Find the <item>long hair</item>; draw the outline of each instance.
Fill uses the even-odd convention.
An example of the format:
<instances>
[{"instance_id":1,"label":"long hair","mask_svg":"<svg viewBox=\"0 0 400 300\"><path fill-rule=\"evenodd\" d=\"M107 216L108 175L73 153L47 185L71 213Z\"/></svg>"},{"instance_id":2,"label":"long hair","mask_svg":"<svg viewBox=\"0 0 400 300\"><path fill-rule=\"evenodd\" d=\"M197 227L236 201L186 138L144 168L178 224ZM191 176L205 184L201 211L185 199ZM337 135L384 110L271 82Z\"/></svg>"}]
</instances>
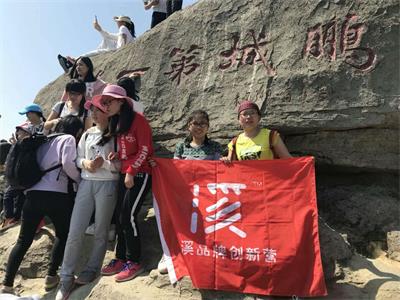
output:
<instances>
[{"instance_id":1,"label":"long hair","mask_svg":"<svg viewBox=\"0 0 400 300\"><path fill-rule=\"evenodd\" d=\"M133 121L134 121L135 113L131 105L127 102L131 100L125 100L121 106L120 111L120 113L113 116L109 118L109 123L107 136L114 136L127 133L129 130L131 126Z\"/></svg>"},{"instance_id":2,"label":"long hair","mask_svg":"<svg viewBox=\"0 0 400 300\"><path fill-rule=\"evenodd\" d=\"M82 98L79 104L79 109L78 116L80 117L84 115L85 111L84 105L86 100L85 101L86 85L81 79L71 79L66 85L65 90L67 93L72 91L78 93L82 94Z\"/></svg>"},{"instance_id":3,"label":"long hair","mask_svg":"<svg viewBox=\"0 0 400 300\"><path fill-rule=\"evenodd\" d=\"M187 126L189 126L192 121L200 119L205 120L206 120L209 125L209 117L206 111L202 110L196 110L192 112L187 121ZM191 143L193 138L191 134L189 134L185 139L185 141L184 141L187 146L190 146L190 142ZM209 139L207 135L205 137L204 144L206 145L209 143Z\"/></svg>"},{"instance_id":4,"label":"long hair","mask_svg":"<svg viewBox=\"0 0 400 300\"><path fill-rule=\"evenodd\" d=\"M135 82L132 78L128 77L122 77L117 81L117 85L125 89L127 96L135 100L135 101L139 101L139 96L137 95L137 91L135 86Z\"/></svg>"},{"instance_id":5,"label":"long hair","mask_svg":"<svg viewBox=\"0 0 400 300\"><path fill-rule=\"evenodd\" d=\"M108 143L113 136L112 137L109 133L109 128L107 127L102 133L101 139L98 141L96 145L103 146ZM116 138L115 136L114 138Z\"/></svg>"},{"instance_id":6,"label":"long hair","mask_svg":"<svg viewBox=\"0 0 400 300\"><path fill-rule=\"evenodd\" d=\"M77 59L76 59L74 64L71 69L69 74L71 79L75 79L79 78L79 75L76 70L78 60L79 61L80 60L88 67L88 71L87 75L83 79L84 82L93 82L97 80L93 73L94 71L94 67L92 62L90 58L88 57L82 56Z\"/></svg>"},{"instance_id":7,"label":"long hair","mask_svg":"<svg viewBox=\"0 0 400 300\"><path fill-rule=\"evenodd\" d=\"M84 129L84 125L82 121L77 116L71 115L67 115L58 122L55 128L55 132L58 133L62 133L69 134L75 137L76 138L79 132L79 131Z\"/></svg>"},{"instance_id":8,"label":"long hair","mask_svg":"<svg viewBox=\"0 0 400 300\"><path fill-rule=\"evenodd\" d=\"M127 27L131 34L133 38L136 38L135 31L135 26L133 22L133 20L131 23L125 22L124 23L126 27Z\"/></svg>"}]
</instances>

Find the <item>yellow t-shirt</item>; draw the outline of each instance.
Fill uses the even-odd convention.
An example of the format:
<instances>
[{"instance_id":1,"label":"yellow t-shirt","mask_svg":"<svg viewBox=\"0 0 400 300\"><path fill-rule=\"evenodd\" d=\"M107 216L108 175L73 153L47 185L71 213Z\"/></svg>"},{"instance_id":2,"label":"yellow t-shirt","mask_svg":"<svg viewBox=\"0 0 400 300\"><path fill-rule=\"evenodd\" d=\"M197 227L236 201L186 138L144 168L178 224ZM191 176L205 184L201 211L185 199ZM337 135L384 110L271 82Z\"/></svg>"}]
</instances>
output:
<instances>
[{"instance_id":1,"label":"yellow t-shirt","mask_svg":"<svg viewBox=\"0 0 400 300\"><path fill-rule=\"evenodd\" d=\"M236 155L238 160L264 160L273 159L273 154L270 148L269 141L269 135L271 131L269 129L263 128L256 137L252 138L245 137L243 132L238 137L236 143ZM279 135L276 131L272 142L274 147L276 143ZM232 151L232 140L228 145L228 149Z\"/></svg>"}]
</instances>

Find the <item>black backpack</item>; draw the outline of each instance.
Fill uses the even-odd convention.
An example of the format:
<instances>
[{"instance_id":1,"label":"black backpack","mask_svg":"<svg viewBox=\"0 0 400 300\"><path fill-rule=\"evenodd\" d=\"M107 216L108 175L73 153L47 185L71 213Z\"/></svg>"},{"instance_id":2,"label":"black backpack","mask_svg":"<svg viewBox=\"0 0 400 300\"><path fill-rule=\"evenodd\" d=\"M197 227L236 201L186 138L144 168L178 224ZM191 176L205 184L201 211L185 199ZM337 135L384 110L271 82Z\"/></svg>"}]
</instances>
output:
<instances>
[{"instance_id":1,"label":"black backpack","mask_svg":"<svg viewBox=\"0 0 400 300\"><path fill-rule=\"evenodd\" d=\"M41 170L36 155L38 148L52 139L63 134L57 133L47 136L40 134L35 134L16 143L12 146L6 160L5 175L9 185L14 188L21 189L26 189L31 187L40 181L43 175L48 172L61 167L61 163L45 170Z\"/></svg>"}]
</instances>

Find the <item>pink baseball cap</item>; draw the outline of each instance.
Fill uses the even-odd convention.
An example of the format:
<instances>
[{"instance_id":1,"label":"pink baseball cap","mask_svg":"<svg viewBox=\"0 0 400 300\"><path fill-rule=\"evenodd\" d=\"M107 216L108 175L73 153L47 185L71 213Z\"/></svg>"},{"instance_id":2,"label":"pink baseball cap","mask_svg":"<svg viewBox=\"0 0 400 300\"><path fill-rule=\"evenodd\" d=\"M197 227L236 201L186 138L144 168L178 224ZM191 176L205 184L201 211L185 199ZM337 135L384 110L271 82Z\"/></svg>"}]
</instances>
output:
<instances>
[{"instance_id":1,"label":"pink baseball cap","mask_svg":"<svg viewBox=\"0 0 400 300\"><path fill-rule=\"evenodd\" d=\"M32 125L28 122L26 122L20 125L15 127L17 131L19 129L24 131L30 134L32 134Z\"/></svg>"},{"instance_id":2,"label":"pink baseball cap","mask_svg":"<svg viewBox=\"0 0 400 300\"><path fill-rule=\"evenodd\" d=\"M90 110L92 105L93 106L94 106L101 110L104 113L106 113L106 111L104 107L101 103L101 98L97 98L93 97L93 99L89 101L86 101L84 105L85 109Z\"/></svg>"}]
</instances>

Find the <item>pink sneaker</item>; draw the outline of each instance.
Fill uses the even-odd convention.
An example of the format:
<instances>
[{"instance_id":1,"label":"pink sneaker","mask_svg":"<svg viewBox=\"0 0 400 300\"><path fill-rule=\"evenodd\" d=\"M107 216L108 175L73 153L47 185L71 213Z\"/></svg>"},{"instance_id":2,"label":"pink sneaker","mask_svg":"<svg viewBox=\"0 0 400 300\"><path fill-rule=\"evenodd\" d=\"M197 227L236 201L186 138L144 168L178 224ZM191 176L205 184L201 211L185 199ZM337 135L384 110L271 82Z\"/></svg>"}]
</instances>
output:
<instances>
[{"instance_id":1,"label":"pink sneaker","mask_svg":"<svg viewBox=\"0 0 400 300\"><path fill-rule=\"evenodd\" d=\"M130 280L134 278L144 272L144 270L141 266L140 264L134 263L131 261L127 261L124 265L124 269L115 276L115 281L118 282L122 282Z\"/></svg>"},{"instance_id":2,"label":"pink sneaker","mask_svg":"<svg viewBox=\"0 0 400 300\"><path fill-rule=\"evenodd\" d=\"M36 234L38 234L41 230L46 224L45 225L45 221L46 220L42 219L39 224L36 230Z\"/></svg>"},{"instance_id":3,"label":"pink sneaker","mask_svg":"<svg viewBox=\"0 0 400 300\"><path fill-rule=\"evenodd\" d=\"M101 270L101 274L107 276L116 274L121 272L124 268L124 261L119 259L112 259L109 263L108 265L104 266Z\"/></svg>"}]
</instances>

